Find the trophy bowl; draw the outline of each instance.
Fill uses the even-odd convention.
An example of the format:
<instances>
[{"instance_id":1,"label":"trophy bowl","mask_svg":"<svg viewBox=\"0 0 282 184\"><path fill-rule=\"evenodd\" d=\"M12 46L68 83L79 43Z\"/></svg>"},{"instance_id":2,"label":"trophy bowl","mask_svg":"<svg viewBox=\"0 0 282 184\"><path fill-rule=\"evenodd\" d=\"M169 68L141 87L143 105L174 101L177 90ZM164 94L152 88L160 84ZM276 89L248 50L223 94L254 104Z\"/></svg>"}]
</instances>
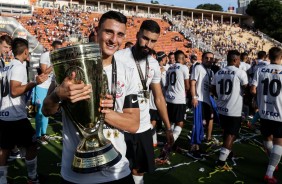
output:
<instances>
[{"instance_id":1,"label":"trophy bowl","mask_svg":"<svg viewBox=\"0 0 282 184\"><path fill-rule=\"evenodd\" d=\"M107 76L103 70L103 68L100 49L98 44L88 43L61 48L50 53L50 59L53 66L56 79L56 83L61 84L66 77L70 77L75 73L74 83L79 83L83 82L86 84L91 84L92 88L92 92L89 100L84 100L73 103L69 101L62 101L62 107L69 118L80 134L81 140L77 147L73 160L72 167L73 171L80 173L90 173L100 171L119 162L122 156L115 148L109 140L105 138L103 134L104 114L100 112L100 100L104 98L108 91L108 81Z\"/></svg>"}]
</instances>

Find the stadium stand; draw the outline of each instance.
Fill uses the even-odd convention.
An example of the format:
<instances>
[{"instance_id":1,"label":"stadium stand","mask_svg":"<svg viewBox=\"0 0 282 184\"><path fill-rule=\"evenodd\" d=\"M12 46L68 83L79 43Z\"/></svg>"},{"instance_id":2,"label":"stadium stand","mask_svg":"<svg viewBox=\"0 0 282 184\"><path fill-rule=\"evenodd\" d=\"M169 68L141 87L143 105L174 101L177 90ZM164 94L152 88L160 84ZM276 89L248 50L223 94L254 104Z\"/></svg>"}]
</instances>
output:
<instances>
[{"instance_id":1,"label":"stadium stand","mask_svg":"<svg viewBox=\"0 0 282 184\"><path fill-rule=\"evenodd\" d=\"M210 18L195 18L187 16L180 17L180 15L172 16L166 12L162 13L160 18L153 13L149 14L144 12L140 13L132 11L132 7L128 7L129 11L119 10L127 15L129 20L127 26L127 32L125 42L129 41L134 43L136 40L136 33L143 20L149 17L157 21L161 27L161 35L155 48L156 51L164 51L167 53L177 50L183 50L187 55L196 54L201 57L201 51L213 51L218 59L223 59L228 49L237 49L241 52L248 52L251 59L254 58L258 50L267 50L275 44L257 32L240 27L238 22L232 22L216 20L210 20ZM98 24L99 18L103 12L108 10L108 7L98 11L94 6L88 6L84 9L79 4L79 2L71 7L65 4L61 5L56 4L53 6L51 2L43 2L43 7L35 6L31 16L27 16L23 14L14 16L22 25L43 44L46 50L50 50L50 43L55 40L61 40L64 46L74 44L77 42L86 42L89 34L93 31ZM34 5L40 5L36 0L33 0L28 3ZM9 14L8 16L13 16Z\"/></svg>"}]
</instances>

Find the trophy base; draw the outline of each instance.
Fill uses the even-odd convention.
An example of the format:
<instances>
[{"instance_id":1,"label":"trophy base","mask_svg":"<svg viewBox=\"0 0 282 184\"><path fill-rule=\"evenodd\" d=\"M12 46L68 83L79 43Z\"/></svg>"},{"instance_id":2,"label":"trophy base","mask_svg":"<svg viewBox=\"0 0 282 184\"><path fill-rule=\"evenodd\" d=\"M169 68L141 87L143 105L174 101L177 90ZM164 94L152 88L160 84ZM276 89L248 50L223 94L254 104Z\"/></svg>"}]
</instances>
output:
<instances>
[{"instance_id":1,"label":"trophy base","mask_svg":"<svg viewBox=\"0 0 282 184\"><path fill-rule=\"evenodd\" d=\"M116 164L117 163L121 160L122 156L115 148L111 143L110 143L106 145L97 149L98 150L85 151L77 150L74 156L72 167L72 170L78 173L91 173L101 171Z\"/></svg>"}]
</instances>

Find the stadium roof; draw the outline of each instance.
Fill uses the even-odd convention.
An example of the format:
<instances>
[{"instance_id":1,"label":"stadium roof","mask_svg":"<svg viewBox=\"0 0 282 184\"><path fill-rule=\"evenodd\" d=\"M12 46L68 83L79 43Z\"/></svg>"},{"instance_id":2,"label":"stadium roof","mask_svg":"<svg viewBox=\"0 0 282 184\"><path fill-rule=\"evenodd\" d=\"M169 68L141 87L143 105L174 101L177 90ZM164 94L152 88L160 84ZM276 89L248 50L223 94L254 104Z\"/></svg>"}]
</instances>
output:
<instances>
[{"instance_id":1,"label":"stadium roof","mask_svg":"<svg viewBox=\"0 0 282 184\"><path fill-rule=\"evenodd\" d=\"M89 2L96 2L107 3L124 4L134 6L140 6L154 8L160 8L168 10L185 11L197 13L202 13L211 15L212 14L217 15L221 15L237 17L239 18L240 17L242 18L247 17L246 15L233 13L229 12L211 11L212 10L196 9L183 7L175 6L163 5L159 4L155 4L139 2L128 1L118 0L86 0Z\"/></svg>"}]
</instances>

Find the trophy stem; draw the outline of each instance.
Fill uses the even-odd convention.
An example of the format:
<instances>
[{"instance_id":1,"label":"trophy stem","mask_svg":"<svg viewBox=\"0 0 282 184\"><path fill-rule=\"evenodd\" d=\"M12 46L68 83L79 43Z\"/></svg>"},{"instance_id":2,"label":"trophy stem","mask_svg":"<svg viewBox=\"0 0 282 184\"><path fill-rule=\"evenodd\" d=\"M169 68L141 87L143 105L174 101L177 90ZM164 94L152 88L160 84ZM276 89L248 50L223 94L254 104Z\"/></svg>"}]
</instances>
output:
<instances>
[{"instance_id":1,"label":"trophy stem","mask_svg":"<svg viewBox=\"0 0 282 184\"><path fill-rule=\"evenodd\" d=\"M109 142L105 137L103 133L103 129L104 125L105 114L103 112L100 117L100 123L98 129L98 135L101 145L104 145L108 143Z\"/></svg>"}]
</instances>

